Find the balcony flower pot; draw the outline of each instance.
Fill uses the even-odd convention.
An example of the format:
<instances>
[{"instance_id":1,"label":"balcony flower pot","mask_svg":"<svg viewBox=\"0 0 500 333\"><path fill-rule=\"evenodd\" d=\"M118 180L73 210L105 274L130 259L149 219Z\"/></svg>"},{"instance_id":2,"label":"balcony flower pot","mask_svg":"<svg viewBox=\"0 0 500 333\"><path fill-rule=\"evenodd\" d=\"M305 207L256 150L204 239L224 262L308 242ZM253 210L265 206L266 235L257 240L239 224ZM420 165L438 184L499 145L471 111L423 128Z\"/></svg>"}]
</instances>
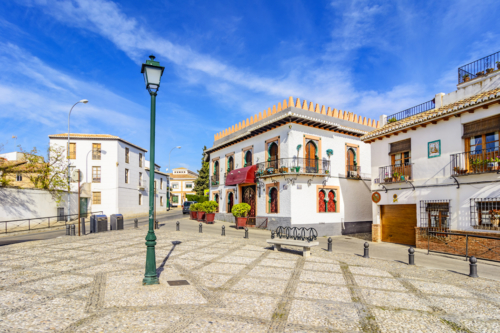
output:
<instances>
[{"instance_id":1,"label":"balcony flower pot","mask_svg":"<svg viewBox=\"0 0 500 333\"><path fill-rule=\"evenodd\" d=\"M205 219L206 223L214 223L215 215L215 213L205 213Z\"/></svg>"},{"instance_id":2,"label":"balcony flower pot","mask_svg":"<svg viewBox=\"0 0 500 333\"><path fill-rule=\"evenodd\" d=\"M494 68L489 68L487 69L486 70L487 75L488 74L493 72L494 70Z\"/></svg>"},{"instance_id":3,"label":"balcony flower pot","mask_svg":"<svg viewBox=\"0 0 500 333\"><path fill-rule=\"evenodd\" d=\"M500 62L495 63L497 64L497 68L500 69Z\"/></svg>"},{"instance_id":4,"label":"balcony flower pot","mask_svg":"<svg viewBox=\"0 0 500 333\"><path fill-rule=\"evenodd\" d=\"M484 75L484 71L480 71L476 73L476 76L479 77Z\"/></svg>"},{"instance_id":5,"label":"balcony flower pot","mask_svg":"<svg viewBox=\"0 0 500 333\"><path fill-rule=\"evenodd\" d=\"M197 220L201 222L202 221L204 220L205 216L205 212L202 211L198 211L197 214Z\"/></svg>"},{"instance_id":6,"label":"balcony flower pot","mask_svg":"<svg viewBox=\"0 0 500 333\"><path fill-rule=\"evenodd\" d=\"M245 228L246 227L247 219L249 218L245 217L237 217L236 220L236 227L237 229L241 228Z\"/></svg>"},{"instance_id":7,"label":"balcony flower pot","mask_svg":"<svg viewBox=\"0 0 500 333\"><path fill-rule=\"evenodd\" d=\"M464 82L468 82L470 79L470 77L468 76L464 76L463 78Z\"/></svg>"}]
</instances>

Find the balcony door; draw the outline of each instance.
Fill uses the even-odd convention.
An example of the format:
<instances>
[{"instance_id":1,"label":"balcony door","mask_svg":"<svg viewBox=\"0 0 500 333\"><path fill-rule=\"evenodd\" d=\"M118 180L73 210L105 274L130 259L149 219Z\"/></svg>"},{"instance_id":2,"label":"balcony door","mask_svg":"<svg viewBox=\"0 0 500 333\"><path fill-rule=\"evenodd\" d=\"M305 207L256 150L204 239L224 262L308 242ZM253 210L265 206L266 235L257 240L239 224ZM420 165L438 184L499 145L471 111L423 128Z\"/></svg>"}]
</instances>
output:
<instances>
[{"instance_id":1,"label":"balcony door","mask_svg":"<svg viewBox=\"0 0 500 333\"><path fill-rule=\"evenodd\" d=\"M269 149L269 167L272 168L277 169L278 167L278 145L274 142L270 144Z\"/></svg>"},{"instance_id":2,"label":"balcony door","mask_svg":"<svg viewBox=\"0 0 500 333\"><path fill-rule=\"evenodd\" d=\"M318 160L316 156L317 156L317 148L314 142L313 141L309 141L306 145L305 153L306 157L305 165L306 167L306 172L309 173L317 173L318 171Z\"/></svg>"}]
</instances>

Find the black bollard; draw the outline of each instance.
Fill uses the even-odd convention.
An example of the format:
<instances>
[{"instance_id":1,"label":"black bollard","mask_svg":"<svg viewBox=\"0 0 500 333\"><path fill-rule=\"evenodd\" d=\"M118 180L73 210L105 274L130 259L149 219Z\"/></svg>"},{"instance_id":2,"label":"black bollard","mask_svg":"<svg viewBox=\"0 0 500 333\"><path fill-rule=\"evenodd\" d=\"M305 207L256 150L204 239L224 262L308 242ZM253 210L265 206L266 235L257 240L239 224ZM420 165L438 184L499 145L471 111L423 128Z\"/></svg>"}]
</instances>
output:
<instances>
[{"instance_id":1,"label":"black bollard","mask_svg":"<svg viewBox=\"0 0 500 333\"><path fill-rule=\"evenodd\" d=\"M159 229L159 221L157 220L155 220L155 229Z\"/></svg>"},{"instance_id":2,"label":"black bollard","mask_svg":"<svg viewBox=\"0 0 500 333\"><path fill-rule=\"evenodd\" d=\"M178 220L176 223L176 231L180 231L180 223Z\"/></svg>"},{"instance_id":3,"label":"black bollard","mask_svg":"<svg viewBox=\"0 0 500 333\"><path fill-rule=\"evenodd\" d=\"M75 226L73 223L71 226L71 236L75 236L76 235Z\"/></svg>"},{"instance_id":4,"label":"black bollard","mask_svg":"<svg viewBox=\"0 0 500 333\"><path fill-rule=\"evenodd\" d=\"M363 258L369 258L369 246L368 242L365 242L364 245L364 253Z\"/></svg>"},{"instance_id":5,"label":"black bollard","mask_svg":"<svg viewBox=\"0 0 500 333\"><path fill-rule=\"evenodd\" d=\"M249 238L248 233L248 229L249 228L245 227L245 234L244 238L247 239Z\"/></svg>"},{"instance_id":6,"label":"black bollard","mask_svg":"<svg viewBox=\"0 0 500 333\"><path fill-rule=\"evenodd\" d=\"M271 239L274 239L275 237L275 233L272 229L271 234Z\"/></svg>"},{"instance_id":7,"label":"black bollard","mask_svg":"<svg viewBox=\"0 0 500 333\"><path fill-rule=\"evenodd\" d=\"M221 236L225 236L225 227L223 224L222 229Z\"/></svg>"},{"instance_id":8,"label":"black bollard","mask_svg":"<svg viewBox=\"0 0 500 333\"><path fill-rule=\"evenodd\" d=\"M476 278L478 278L479 277L477 273L477 259L473 256L469 258L470 264L470 272L469 277Z\"/></svg>"},{"instance_id":9,"label":"black bollard","mask_svg":"<svg viewBox=\"0 0 500 333\"><path fill-rule=\"evenodd\" d=\"M409 265L415 265L415 249L412 247L410 247L408 251L409 255Z\"/></svg>"},{"instance_id":10,"label":"black bollard","mask_svg":"<svg viewBox=\"0 0 500 333\"><path fill-rule=\"evenodd\" d=\"M199 233L202 233L202 223L200 223L199 226Z\"/></svg>"},{"instance_id":11,"label":"black bollard","mask_svg":"<svg viewBox=\"0 0 500 333\"><path fill-rule=\"evenodd\" d=\"M328 252L332 252L332 239L330 236L328 239Z\"/></svg>"},{"instance_id":12,"label":"black bollard","mask_svg":"<svg viewBox=\"0 0 500 333\"><path fill-rule=\"evenodd\" d=\"M83 216L81 219L81 235L85 235L86 234L85 223L85 219Z\"/></svg>"},{"instance_id":13,"label":"black bollard","mask_svg":"<svg viewBox=\"0 0 500 333\"><path fill-rule=\"evenodd\" d=\"M70 226L68 223L66 226L66 235L69 236L70 234Z\"/></svg>"},{"instance_id":14,"label":"black bollard","mask_svg":"<svg viewBox=\"0 0 500 333\"><path fill-rule=\"evenodd\" d=\"M134 228L138 228L138 219L136 219L138 218L134 219Z\"/></svg>"}]
</instances>

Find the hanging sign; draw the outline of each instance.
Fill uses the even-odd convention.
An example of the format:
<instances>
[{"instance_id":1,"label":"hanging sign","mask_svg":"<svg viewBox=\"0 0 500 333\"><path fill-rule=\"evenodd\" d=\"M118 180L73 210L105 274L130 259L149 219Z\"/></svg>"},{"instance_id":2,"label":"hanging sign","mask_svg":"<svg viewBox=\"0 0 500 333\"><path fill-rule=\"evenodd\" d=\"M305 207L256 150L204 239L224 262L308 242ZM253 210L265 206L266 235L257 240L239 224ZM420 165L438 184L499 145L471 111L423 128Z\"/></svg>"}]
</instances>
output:
<instances>
[{"instance_id":1,"label":"hanging sign","mask_svg":"<svg viewBox=\"0 0 500 333\"><path fill-rule=\"evenodd\" d=\"M372 195L372 200L375 204L376 203L380 202L381 198L381 196L379 192L374 192Z\"/></svg>"}]
</instances>

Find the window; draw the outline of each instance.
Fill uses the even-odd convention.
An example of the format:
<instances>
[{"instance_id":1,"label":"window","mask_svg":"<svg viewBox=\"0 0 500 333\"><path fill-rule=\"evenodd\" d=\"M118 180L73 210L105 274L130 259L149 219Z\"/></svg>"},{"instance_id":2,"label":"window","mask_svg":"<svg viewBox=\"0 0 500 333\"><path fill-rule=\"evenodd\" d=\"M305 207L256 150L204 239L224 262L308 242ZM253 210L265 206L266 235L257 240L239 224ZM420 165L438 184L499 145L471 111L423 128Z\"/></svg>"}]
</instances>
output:
<instances>
[{"instance_id":1,"label":"window","mask_svg":"<svg viewBox=\"0 0 500 333\"><path fill-rule=\"evenodd\" d=\"M449 213L450 209L450 200L434 200L430 201L420 201L420 226L431 230L448 231L450 226Z\"/></svg>"},{"instance_id":2,"label":"window","mask_svg":"<svg viewBox=\"0 0 500 333\"><path fill-rule=\"evenodd\" d=\"M234 170L234 156L232 155L228 157L227 164L227 173L228 173L233 170Z\"/></svg>"},{"instance_id":3,"label":"window","mask_svg":"<svg viewBox=\"0 0 500 333\"><path fill-rule=\"evenodd\" d=\"M192 183L188 183L187 185L186 183L186 189L192 189L193 188L193 184Z\"/></svg>"},{"instance_id":4,"label":"window","mask_svg":"<svg viewBox=\"0 0 500 333\"><path fill-rule=\"evenodd\" d=\"M470 205L470 210L471 224L474 228L479 229L500 230L500 198L472 198Z\"/></svg>"},{"instance_id":5,"label":"window","mask_svg":"<svg viewBox=\"0 0 500 333\"><path fill-rule=\"evenodd\" d=\"M96 204L97 205L101 204L101 192L92 192L92 204Z\"/></svg>"},{"instance_id":6,"label":"window","mask_svg":"<svg viewBox=\"0 0 500 333\"><path fill-rule=\"evenodd\" d=\"M129 163L129 159L130 155L129 148L125 148L125 162L128 163Z\"/></svg>"},{"instance_id":7,"label":"window","mask_svg":"<svg viewBox=\"0 0 500 333\"><path fill-rule=\"evenodd\" d=\"M76 159L76 143L70 143L69 155L69 159Z\"/></svg>"},{"instance_id":8,"label":"window","mask_svg":"<svg viewBox=\"0 0 500 333\"><path fill-rule=\"evenodd\" d=\"M411 139L404 140L390 144L390 148L391 166L384 168L384 178L386 178L396 182L403 180L411 180L412 175L411 164Z\"/></svg>"},{"instance_id":9,"label":"window","mask_svg":"<svg viewBox=\"0 0 500 333\"><path fill-rule=\"evenodd\" d=\"M317 212L322 213L334 213L339 212L338 205L338 187L334 186L327 186L317 185Z\"/></svg>"},{"instance_id":10,"label":"window","mask_svg":"<svg viewBox=\"0 0 500 333\"><path fill-rule=\"evenodd\" d=\"M270 143L268 148L268 152L269 158L268 156L269 167L273 168L277 168L278 166L278 146L276 142L271 142L273 143Z\"/></svg>"},{"instance_id":11,"label":"window","mask_svg":"<svg viewBox=\"0 0 500 333\"><path fill-rule=\"evenodd\" d=\"M142 163L143 157L141 152L139 155L139 167L142 167Z\"/></svg>"},{"instance_id":12,"label":"window","mask_svg":"<svg viewBox=\"0 0 500 333\"><path fill-rule=\"evenodd\" d=\"M308 141L305 147L305 158L306 158L305 162L306 172L309 173L317 173L319 168L318 157L317 152L318 154L318 148L317 143L313 140L309 140L311 141Z\"/></svg>"},{"instance_id":13,"label":"window","mask_svg":"<svg viewBox=\"0 0 500 333\"><path fill-rule=\"evenodd\" d=\"M127 169L125 169L125 183L129 183L129 170Z\"/></svg>"},{"instance_id":14,"label":"window","mask_svg":"<svg viewBox=\"0 0 500 333\"><path fill-rule=\"evenodd\" d=\"M23 177L22 179L22 174L18 173L16 176L16 181L22 181Z\"/></svg>"},{"instance_id":15,"label":"window","mask_svg":"<svg viewBox=\"0 0 500 333\"><path fill-rule=\"evenodd\" d=\"M99 166L93 166L92 169L92 183L101 183L101 167Z\"/></svg>"},{"instance_id":16,"label":"window","mask_svg":"<svg viewBox=\"0 0 500 333\"><path fill-rule=\"evenodd\" d=\"M142 205L142 194L139 194L139 205Z\"/></svg>"},{"instance_id":17,"label":"window","mask_svg":"<svg viewBox=\"0 0 500 333\"><path fill-rule=\"evenodd\" d=\"M178 183L172 183L172 188L174 189L178 189L179 187Z\"/></svg>"},{"instance_id":18,"label":"window","mask_svg":"<svg viewBox=\"0 0 500 333\"><path fill-rule=\"evenodd\" d=\"M163 188L163 178L160 178L160 190L164 189Z\"/></svg>"},{"instance_id":19,"label":"window","mask_svg":"<svg viewBox=\"0 0 500 333\"><path fill-rule=\"evenodd\" d=\"M101 144L97 143L93 143L92 146L92 160L101 160Z\"/></svg>"},{"instance_id":20,"label":"window","mask_svg":"<svg viewBox=\"0 0 500 333\"><path fill-rule=\"evenodd\" d=\"M155 179L154 184L154 190L156 194L157 186L157 182Z\"/></svg>"},{"instance_id":21,"label":"window","mask_svg":"<svg viewBox=\"0 0 500 333\"><path fill-rule=\"evenodd\" d=\"M160 206L163 206L163 198L164 197L160 196Z\"/></svg>"},{"instance_id":22,"label":"window","mask_svg":"<svg viewBox=\"0 0 500 333\"><path fill-rule=\"evenodd\" d=\"M142 172L139 172L139 186L142 186Z\"/></svg>"},{"instance_id":23,"label":"window","mask_svg":"<svg viewBox=\"0 0 500 333\"><path fill-rule=\"evenodd\" d=\"M349 178L355 178L360 174L360 170L358 164L358 156L359 146L357 145L346 143L346 176Z\"/></svg>"},{"instance_id":24,"label":"window","mask_svg":"<svg viewBox=\"0 0 500 333\"><path fill-rule=\"evenodd\" d=\"M216 160L213 165L213 174L211 182L212 185L218 185L219 183L219 162L220 161Z\"/></svg>"},{"instance_id":25,"label":"window","mask_svg":"<svg viewBox=\"0 0 500 333\"><path fill-rule=\"evenodd\" d=\"M178 203L179 201L178 200L178 196L172 196L172 202L174 203Z\"/></svg>"},{"instance_id":26,"label":"window","mask_svg":"<svg viewBox=\"0 0 500 333\"><path fill-rule=\"evenodd\" d=\"M227 213L231 213L233 205L234 205L234 195L232 191L229 191L227 195Z\"/></svg>"},{"instance_id":27,"label":"window","mask_svg":"<svg viewBox=\"0 0 500 333\"><path fill-rule=\"evenodd\" d=\"M57 209L57 221L65 221L64 208L62 207L58 208Z\"/></svg>"},{"instance_id":28,"label":"window","mask_svg":"<svg viewBox=\"0 0 500 333\"><path fill-rule=\"evenodd\" d=\"M266 206L267 213L274 214L280 213L279 212L279 183L273 183L269 184L266 184L266 198L267 208Z\"/></svg>"}]
</instances>

